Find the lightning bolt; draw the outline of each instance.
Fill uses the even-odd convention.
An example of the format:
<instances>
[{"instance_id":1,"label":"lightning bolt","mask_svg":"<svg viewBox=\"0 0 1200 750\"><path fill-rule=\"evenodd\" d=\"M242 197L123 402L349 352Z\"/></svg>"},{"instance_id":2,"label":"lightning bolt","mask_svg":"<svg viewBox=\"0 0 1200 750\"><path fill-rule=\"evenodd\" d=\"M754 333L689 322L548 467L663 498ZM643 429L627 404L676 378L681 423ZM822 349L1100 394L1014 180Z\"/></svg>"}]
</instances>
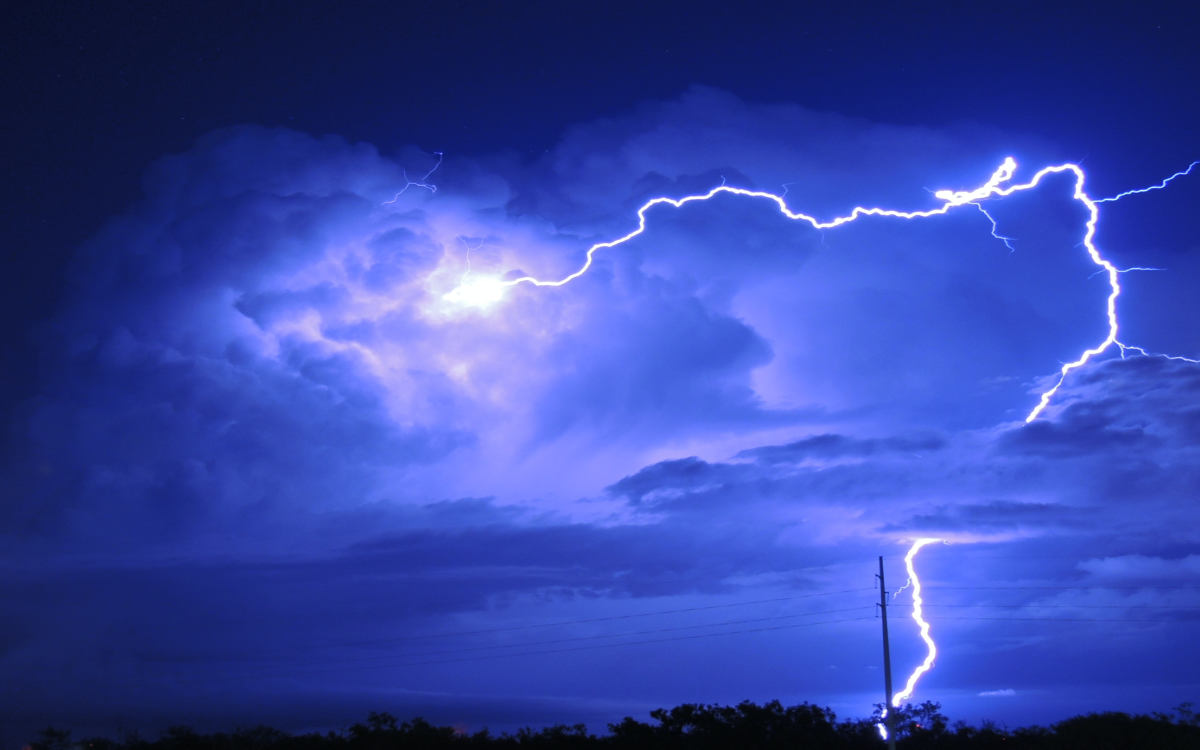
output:
<instances>
[{"instance_id":1,"label":"lightning bolt","mask_svg":"<svg viewBox=\"0 0 1200 750\"><path fill-rule=\"evenodd\" d=\"M912 545L905 557L905 565L912 592L912 617L919 627L919 633L927 648L927 654L922 663L911 673L903 690L893 696L892 707L898 707L912 695L918 682L923 675L930 670L937 655L937 647L930 634L930 623L924 619L921 581L916 573L914 560L919 551L928 544L943 541L937 538L919 538Z\"/></svg>"},{"instance_id":2,"label":"lightning bolt","mask_svg":"<svg viewBox=\"0 0 1200 750\"><path fill-rule=\"evenodd\" d=\"M908 581L896 594L908 588L912 589L912 617L918 626L920 636L927 648L926 658L911 673L903 690L893 695L891 707L885 707L880 717L881 721L877 726L882 738L887 739L886 725L883 721L887 717L889 708L898 708L911 697L921 677L931 669L937 656L937 647L930 634L931 624L924 619L922 591L922 586L915 568L915 557L924 546L944 540L936 538L918 538L912 545L904 558Z\"/></svg>"},{"instance_id":3,"label":"lightning bolt","mask_svg":"<svg viewBox=\"0 0 1200 750\"><path fill-rule=\"evenodd\" d=\"M1061 365L1057 380L1040 394L1038 402L1026 416L1025 423L1032 422L1045 410L1071 372L1084 366L1094 358L1113 348L1118 349L1122 357L1131 352L1144 356L1156 356L1196 363L1200 360L1174 355L1152 354L1141 348L1119 342L1118 334L1117 300L1121 291L1119 276L1123 271L1102 256L1094 242L1101 203L1114 202L1128 196L1166 188L1171 181L1190 173L1200 160L1152 186L1123 192L1107 198L1093 199L1084 191L1085 173L1077 164L1067 163L1044 167L1025 183L1011 183L1017 167L1016 160L1008 156L981 187L959 191L944 189L933 192L942 205L931 209L907 211L877 207L855 206L850 213L824 221L790 208L782 195L721 184L704 193L675 198L663 196L648 199L637 211L637 226L625 235L591 245L586 252L584 261L578 269L562 278L546 280L528 275L506 280L493 277L464 278L463 282L443 297L450 302L470 306L486 306L500 299L506 289L526 284L538 287L561 287L584 275L592 267L596 252L618 247L643 234L647 227L647 215L654 208L665 205L678 209L687 204L708 201L721 193L773 202L787 219L806 223L816 230L832 229L866 216L873 216L912 220L942 216L961 206L975 206L992 224L992 234L1012 250L1011 239L999 234L996 222L982 205L983 201L1007 196L1036 188L1047 175L1069 174L1074 176L1073 198L1088 211L1081 243L1099 273L1106 276L1109 286L1106 304L1107 334L1102 341L1086 349L1073 360ZM404 189L414 185L434 190L427 184L410 182Z\"/></svg>"}]
</instances>

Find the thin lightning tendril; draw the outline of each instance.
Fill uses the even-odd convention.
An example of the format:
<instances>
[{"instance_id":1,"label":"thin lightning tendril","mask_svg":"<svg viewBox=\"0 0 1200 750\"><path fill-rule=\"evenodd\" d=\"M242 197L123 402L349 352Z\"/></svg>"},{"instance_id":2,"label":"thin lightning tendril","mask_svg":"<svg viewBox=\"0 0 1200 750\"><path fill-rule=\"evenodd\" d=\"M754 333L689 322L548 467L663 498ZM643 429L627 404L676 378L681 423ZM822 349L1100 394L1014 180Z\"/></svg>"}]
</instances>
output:
<instances>
[{"instance_id":1,"label":"thin lightning tendril","mask_svg":"<svg viewBox=\"0 0 1200 750\"><path fill-rule=\"evenodd\" d=\"M991 224L991 236L1001 241L1011 252L1015 252L1015 248L1011 243L1014 238L999 234L997 220L978 202L971 203L988 219Z\"/></svg>"},{"instance_id":2,"label":"thin lightning tendril","mask_svg":"<svg viewBox=\"0 0 1200 750\"><path fill-rule=\"evenodd\" d=\"M478 244L473 248L467 241L466 237L459 237L465 248L466 267L455 290L445 296L449 300L478 307L485 307L500 300L503 296L504 288L502 284L494 279L484 277L471 281L472 269L472 263L471 254L473 250L479 250L483 245L483 240L479 240Z\"/></svg>"},{"instance_id":3,"label":"thin lightning tendril","mask_svg":"<svg viewBox=\"0 0 1200 750\"><path fill-rule=\"evenodd\" d=\"M472 272L472 265L471 254L473 249L477 249L482 246L482 240L476 248L472 248L466 237L461 237L457 238L461 241L465 249L465 257L466 267L459 283L464 285Z\"/></svg>"},{"instance_id":4,"label":"thin lightning tendril","mask_svg":"<svg viewBox=\"0 0 1200 750\"><path fill-rule=\"evenodd\" d=\"M1157 267L1149 267L1134 266L1125 268L1118 269L1118 273L1141 272L1164 271L1168 269ZM1103 268L1089 275L1089 279L1104 272Z\"/></svg>"},{"instance_id":5,"label":"thin lightning tendril","mask_svg":"<svg viewBox=\"0 0 1200 750\"><path fill-rule=\"evenodd\" d=\"M433 152L437 159L435 164L426 173L420 180L414 181L409 178L406 170L402 169L402 173L405 180L405 185L396 193L392 199L384 201L382 205L388 205L396 203L401 196L411 187L414 187L427 190L432 194L437 192L437 188L436 184L429 182L430 177L438 170L442 163L444 155L441 151Z\"/></svg>"},{"instance_id":6,"label":"thin lightning tendril","mask_svg":"<svg viewBox=\"0 0 1200 750\"><path fill-rule=\"evenodd\" d=\"M1200 160L1155 185L1128 191L1104 199L1093 199L1084 190L1085 172L1073 162L1044 167L1025 183L1011 184L1018 163L1008 156L981 187L965 191L938 190L933 195L943 203L937 208L913 211L857 206L849 213L826 221L790 209L782 195L721 184L704 193L675 198L661 196L650 199L637 210L638 223L635 229L618 238L593 244L588 248L583 264L575 271L559 279L544 280L528 275L506 280L487 278L466 282L444 296L450 301L478 305L496 301L505 289L523 284L541 287L561 287L582 276L592 267L596 252L617 247L643 234L647 228L647 213L660 204L680 208L689 203L708 201L720 193L772 201L787 219L804 222L818 230L831 229L867 216L875 216L913 220L945 215L956 208L970 204L983 212L992 224L992 234L1012 250L1011 239L999 234L996 221L981 205L982 201L1036 188L1048 175L1069 174L1074 176L1073 196L1088 212L1082 243L1090 259L1107 278L1110 289L1106 301L1107 334L1103 340L1082 352L1077 358L1061 365L1057 380L1041 394L1038 402L1024 419L1026 423L1032 422L1045 410L1071 372L1082 367L1095 357L1115 347L1123 358L1128 351L1143 355L1196 363L1200 360L1179 356L1154 354L1119 341L1116 303L1121 291L1118 275L1131 269L1119 269L1101 255L1094 242L1099 214L1099 203L1116 201L1127 196L1165 188L1172 180L1189 174ZM404 188L414 185L431 189L426 183L411 183Z\"/></svg>"},{"instance_id":7,"label":"thin lightning tendril","mask_svg":"<svg viewBox=\"0 0 1200 750\"><path fill-rule=\"evenodd\" d=\"M1186 362L1194 364L1200 363L1200 360L1178 355L1172 355L1160 353L1150 352L1141 347L1124 344L1117 342L1122 359L1124 359L1129 351L1135 352L1138 356L1159 358L1171 361L1177 361Z\"/></svg>"},{"instance_id":8,"label":"thin lightning tendril","mask_svg":"<svg viewBox=\"0 0 1200 750\"><path fill-rule=\"evenodd\" d=\"M1200 161L1194 161L1185 169L1177 172L1166 178L1158 184L1144 188L1128 190L1107 198L1096 199L1094 203L1114 202L1129 195L1145 193L1156 190L1165 189L1170 182L1177 178L1188 175L1200 162Z\"/></svg>"}]
</instances>

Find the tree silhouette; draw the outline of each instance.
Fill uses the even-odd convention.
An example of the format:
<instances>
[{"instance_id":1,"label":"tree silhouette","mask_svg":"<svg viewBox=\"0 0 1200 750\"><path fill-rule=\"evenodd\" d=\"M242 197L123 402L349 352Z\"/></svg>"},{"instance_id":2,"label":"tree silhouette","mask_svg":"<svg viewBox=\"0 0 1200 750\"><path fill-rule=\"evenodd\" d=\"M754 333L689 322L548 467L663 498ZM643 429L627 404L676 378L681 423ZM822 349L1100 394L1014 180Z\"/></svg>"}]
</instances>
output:
<instances>
[{"instance_id":1,"label":"tree silhouette","mask_svg":"<svg viewBox=\"0 0 1200 750\"><path fill-rule=\"evenodd\" d=\"M29 743L31 750L69 750L70 746L70 738L71 732L68 730L60 730L53 727L47 727L41 730L36 738Z\"/></svg>"},{"instance_id":2,"label":"tree silhouette","mask_svg":"<svg viewBox=\"0 0 1200 750\"><path fill-rule=\"evenodd\" d=\"M557 725L538 730L528 728L495 737L486 730L469 735L416 718L402 722L388 712L373 712L341 733L292 735L266 726L238 729L230 734L202 734L187 726L171 726L156 740L147 742L134 733L119 741L96 737L74 744L69 731L46 727L29 744L30 750L429 750L483 748L526 750L642 749L667 750L879 750L883 747L875 726L879 712L870 718L839 721L830 709L806 703L786 708L777 700L761 705L746 701L733 706L690 704L650 711L651 723L629 717L609 726L607 736L590 735L585 725ZM1074 717L1048 727L1026 727L1011 732L988 722L977 728L958 721L952 728L937 702L926 702L894 709L894 730L900 750L1117 750L1149 748L1156 750L1195 750L1200 747L1200 718L1188 703L1175 708L1175 714L1131 715L1114 711Z\"/></svg>"}]
</instances>

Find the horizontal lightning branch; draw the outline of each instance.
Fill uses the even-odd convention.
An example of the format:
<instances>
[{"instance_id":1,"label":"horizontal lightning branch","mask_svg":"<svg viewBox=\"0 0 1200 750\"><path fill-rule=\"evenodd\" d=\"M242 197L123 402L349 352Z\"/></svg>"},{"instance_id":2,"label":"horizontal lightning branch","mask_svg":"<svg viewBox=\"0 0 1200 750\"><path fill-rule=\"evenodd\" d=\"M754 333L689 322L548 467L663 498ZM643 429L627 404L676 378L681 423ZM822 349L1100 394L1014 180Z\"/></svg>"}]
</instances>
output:
<instances>
[{"instance_id":1,"label":"horizontal lightning branch","mask_svg":"<svg viewBox=\"0 0 1200 750\"><path fill-rule=\"evenodd\" d=\"M1198 162L1152 186L1097 200L1085 193L1085 173L1077 164L1069 163L1044 167L1026 182L1012 184L1017 162L1009 156L983 185L969 191L938 190L933 195L943 203L936 208L912 211L857 206L847 214L823 221L811 215L792 210L782 195L721 184L704 193L676 198L661 196L646 201L637 211L637 227L621 237L590 245L581 266L575 271L559 279L541 279L528 275L506 280L484 277L464 278L461 284L446 295L446 300L466 305L484 305L500 300L505 289L525 284L540 287L561 287L584 275L592 267L596 252L624 244L646 232L648 212L660 205L682 208L685 204L707 201L722 194L772 201L786 219L803 222L818 230L832 229L868 216L913 220L942 216L959 207L972 206L984 214L991 224L991 234L1012 250L1011 239L999 233L996 221L983 206L981 202L1036 188L1046 176L1069 173L1074 179L1073 198L1085 208L1088 216L1081 242L1091 260L1108 280L1109 290L1106 301L1107 335L1100 341L1060 367L1059 376L1052 386L1042 392L1038 402L1024 419L1030 423L1045 410L1069 374L1115 346L1123 357L1130 352L1143 356L1159 356L1196 363L1200 361L1186 357L1153 354L1139 347L1124 344L1118 340L1117 300L1121 291L1119 275L1131 269L1120 269L1101 255L1094 242L1099 218L1099 203L1116 201L1127 196L1165 188L1171 181L1190 173Z\"/></svg>"},{"instance_id":2,"label":"horizontal lightning branch","mask_svg":"<svg viewBox=\"0 0 1200 750\"><path fill-rule=\"evenodd\" d=\"M1162 189L1166 188L1170 182L1180 177L1190 174L1200 161L1193 161L1186 169L1178 171L1166 178L1158 184L1143 188L1130 190L1122 192L1114 196L1095 200L1096 203L1114 202L1129 195L1140 194Z\"/></svg>"}]
</instances>

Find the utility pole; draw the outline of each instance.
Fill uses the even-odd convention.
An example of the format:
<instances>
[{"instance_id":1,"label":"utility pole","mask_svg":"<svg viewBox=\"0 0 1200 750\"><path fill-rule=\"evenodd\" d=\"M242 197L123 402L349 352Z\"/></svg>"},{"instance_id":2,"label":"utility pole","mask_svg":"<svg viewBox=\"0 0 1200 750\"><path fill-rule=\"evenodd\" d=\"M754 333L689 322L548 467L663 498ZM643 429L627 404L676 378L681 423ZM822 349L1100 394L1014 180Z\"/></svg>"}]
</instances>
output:
<instances>
[{"instance_id":1,"label":"utility pole","mask_svg":"<svg viewBox=\"0 0 1200 750\"><path fill-rule=\"evenodd\" d=\"M890 649L887 622L887 592L885 584L883 557L879 556L879 561L880 611L881 616L883 647L883 657L886 701L885 708L884 724L887 734L887 741L889 750L895 750L896 746L895 735L893 728L893 690L890 657Z\"/></svg>"}]
</instances>

